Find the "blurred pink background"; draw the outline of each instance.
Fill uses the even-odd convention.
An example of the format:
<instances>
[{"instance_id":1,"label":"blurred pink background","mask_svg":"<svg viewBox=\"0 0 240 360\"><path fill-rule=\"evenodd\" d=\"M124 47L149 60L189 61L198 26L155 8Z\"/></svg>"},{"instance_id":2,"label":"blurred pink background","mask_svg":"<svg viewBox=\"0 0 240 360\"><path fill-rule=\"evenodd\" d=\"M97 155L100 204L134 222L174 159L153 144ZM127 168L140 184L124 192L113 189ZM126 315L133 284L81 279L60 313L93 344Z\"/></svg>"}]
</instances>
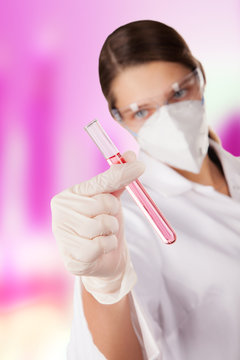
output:
<instances>
[{"instance_id":1,"label":"blurred pink background","mask_svg":"<svg viewBox=\"0 0 240 360\"><path fill-rule=\"evenodd\" d=\"M73 277L65 270L51 231L50 199L57 193L98 173L108 167L101 155L82 128L95 117L100 120L122 152L128 149L137 150L137 146L131 136L115 124L108 113L107 104L101 92L98 77L98 58L100 50L107 35L119 26L131 21L142 19L152 19L164 22L178 30L188 43L194 54L204 65L208 82L205 96L209 122L222 139L223 146L235 155L240 155L240 100L239 91L240 69L240 3L236 0L226 2L212 1L195 2L190 0L174 1L162 1L150 0L141 4L137 0L116 2L108 0L97 1L37 0L2 0L0 6L0 298L0 358L6 360L65 359L72 317L72 301Z\"/></svg>"}]
</instances>

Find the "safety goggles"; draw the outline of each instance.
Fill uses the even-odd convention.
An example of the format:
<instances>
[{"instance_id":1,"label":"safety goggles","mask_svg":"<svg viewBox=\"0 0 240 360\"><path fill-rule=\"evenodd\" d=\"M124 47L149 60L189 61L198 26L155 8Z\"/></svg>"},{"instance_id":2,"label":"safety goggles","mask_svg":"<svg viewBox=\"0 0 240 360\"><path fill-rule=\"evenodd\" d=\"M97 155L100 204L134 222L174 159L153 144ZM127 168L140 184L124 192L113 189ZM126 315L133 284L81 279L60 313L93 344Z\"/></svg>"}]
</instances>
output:
<instances>
[{"instance_id":1,"label":"safety goggles","mask_svg":"<svg viewBox=\"0 0 240 360\"><path fill-rule=\"evenodd\" d=\"M202 99L204 87L204 80L202 72L199 68L195 68L195 69L185 76L184 78L177 82L174 82L165 92L158 96L145 99L135 102L123 108L117 109L115 108L111 109L111 113L114 119L122 124L127 126L133 124L133 121L141 123L148 119L155 111L163 105L170 104L187 100L193 100Z\"/></svg>"}]
</instances>

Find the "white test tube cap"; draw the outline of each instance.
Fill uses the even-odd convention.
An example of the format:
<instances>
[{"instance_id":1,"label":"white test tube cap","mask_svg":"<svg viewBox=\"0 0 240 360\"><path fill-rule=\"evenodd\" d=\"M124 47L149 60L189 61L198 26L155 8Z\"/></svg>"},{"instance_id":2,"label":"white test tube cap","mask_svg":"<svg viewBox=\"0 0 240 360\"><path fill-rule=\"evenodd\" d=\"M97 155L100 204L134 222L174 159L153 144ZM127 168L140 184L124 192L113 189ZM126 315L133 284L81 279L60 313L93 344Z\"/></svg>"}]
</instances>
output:
<instances>
[{"instance_id":1,"label":"white test tube cap","mask_svg":"<svg viewBox=\"0 0 240 360\"><path fill-rule=\"evenodd\" d=\"M119 151L107 134L97 119L93 120L89 124L84 127L85 130L89 135L95 143L106 159L107 159L117 154Z\"/></svg>"}]
</instances>

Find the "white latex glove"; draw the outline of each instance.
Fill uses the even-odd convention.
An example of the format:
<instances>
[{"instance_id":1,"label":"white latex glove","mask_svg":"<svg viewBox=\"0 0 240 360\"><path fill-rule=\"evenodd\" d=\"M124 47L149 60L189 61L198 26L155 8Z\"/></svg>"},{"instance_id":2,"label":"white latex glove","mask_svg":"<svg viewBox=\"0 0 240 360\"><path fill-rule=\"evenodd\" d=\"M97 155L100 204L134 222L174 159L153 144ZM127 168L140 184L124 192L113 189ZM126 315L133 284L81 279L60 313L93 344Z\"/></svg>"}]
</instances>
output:
<instances>
[{"instance_id":1,"label":"white latex glove","mask_svg":"<svg viewBox=\"0 0 240 360\"><path fill-rule=\"evenodd\" d=\"M89 180L69 188L52 198L51 202L52 216L52 229L62 254L66 268L75 275L81 276L85 287L100 303L111 304L117 302L131 290L137 281L137 277L130 259L124 236L124 228L121 204L119 198L124 189L124 187L141 175L145 168L144 164L136 159L135 153L129 151L123 155L127 163L113 165L106 171Z\"/></svg>"}]
</instances>

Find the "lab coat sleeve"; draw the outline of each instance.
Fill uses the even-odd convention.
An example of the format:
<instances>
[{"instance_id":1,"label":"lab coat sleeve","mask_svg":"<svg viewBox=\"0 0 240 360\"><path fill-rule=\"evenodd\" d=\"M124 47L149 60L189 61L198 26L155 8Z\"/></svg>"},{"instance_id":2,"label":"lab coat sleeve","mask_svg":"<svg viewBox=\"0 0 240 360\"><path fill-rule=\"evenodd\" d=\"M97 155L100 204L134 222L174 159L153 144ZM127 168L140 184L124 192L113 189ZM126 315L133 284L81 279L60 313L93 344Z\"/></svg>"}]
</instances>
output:
<instances>
[{"instance_id":1,"label":"lab coat sleeve","mask_svg":"<svg viewBox=\"0 0 240 360\"><path fill-rule=\"evenodd\" d=\"M107 360L103 354L99 350L94 343L90 331L89 331L86 319L84 315L81 292L80 277L76 276L75 278L74 293L74 312L71 332L70 341L67 350L67 360ZM130 294L130 300L131 316L133 327L137 336L143 352L144 360L161 360L160 352L156 343L155 342L143 312L139 304L137 297L133 289Z\"/></svg>"}]
</instances>

